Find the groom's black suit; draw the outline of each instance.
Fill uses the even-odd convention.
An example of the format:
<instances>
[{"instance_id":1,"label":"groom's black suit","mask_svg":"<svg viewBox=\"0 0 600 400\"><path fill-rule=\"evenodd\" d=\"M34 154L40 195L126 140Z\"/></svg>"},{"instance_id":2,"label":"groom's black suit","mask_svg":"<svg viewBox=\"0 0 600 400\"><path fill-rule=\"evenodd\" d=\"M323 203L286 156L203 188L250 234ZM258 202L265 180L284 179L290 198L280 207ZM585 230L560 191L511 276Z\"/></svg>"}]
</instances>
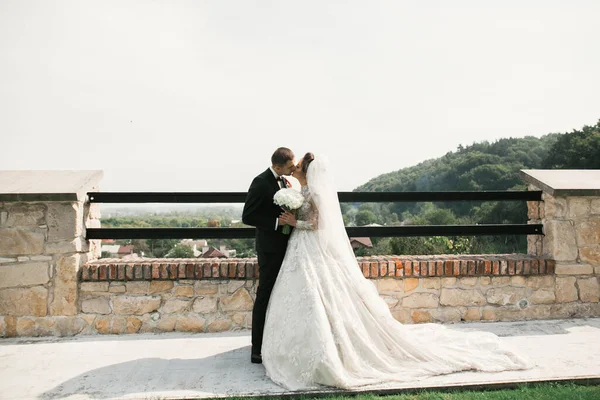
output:
<instances>
[{"instance_id":1,"label":"groom's black suit","mask_svg":"<svg viewBox=\"0 0 600 400\"><path fill-rule=\"evenodd\" d=\"M248 191L242 215L242 220L244 224L256 227L256 246L259 268L259 282L252 317L252 354L261 355L261 350L266 312L270 296L281 266L286 251L289 235L282 234L282 227L278 225L277 231L275 228L277 219L282 212L281 208L273 203L273 196L281 188L271 169L268 169L253 179Z\"/></svg>"}]
</instances>

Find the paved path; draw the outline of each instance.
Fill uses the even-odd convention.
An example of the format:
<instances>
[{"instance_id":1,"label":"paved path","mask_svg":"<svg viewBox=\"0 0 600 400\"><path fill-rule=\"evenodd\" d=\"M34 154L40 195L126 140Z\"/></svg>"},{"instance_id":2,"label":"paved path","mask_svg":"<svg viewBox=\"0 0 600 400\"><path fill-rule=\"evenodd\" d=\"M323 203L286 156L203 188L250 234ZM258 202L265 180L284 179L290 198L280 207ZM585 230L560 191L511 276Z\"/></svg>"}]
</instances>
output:
<instances>
[{"instance_id":1,"label":"paved path","mask_svg":"<svg viewBox=\"0 0 600 400\"><path fill-rule=\"evenodd\" d=\"M0 339L0 399L178 399L212 397L282 394L286 392L266 378L263 366L249 363L250 336L248 331L213 334L149 334L114 336L82 336L71 338L26 338ZM532 370L495 373L466 372L429 378L417 382L392 384L384 389L419 388L567 379L600 378L600 319L575 319L571 320L537 321L504 323L479 323L447 325L450 329L489 331L495 333L521 354L534 360L539 365Z\"/></svg>"}]
</instances>

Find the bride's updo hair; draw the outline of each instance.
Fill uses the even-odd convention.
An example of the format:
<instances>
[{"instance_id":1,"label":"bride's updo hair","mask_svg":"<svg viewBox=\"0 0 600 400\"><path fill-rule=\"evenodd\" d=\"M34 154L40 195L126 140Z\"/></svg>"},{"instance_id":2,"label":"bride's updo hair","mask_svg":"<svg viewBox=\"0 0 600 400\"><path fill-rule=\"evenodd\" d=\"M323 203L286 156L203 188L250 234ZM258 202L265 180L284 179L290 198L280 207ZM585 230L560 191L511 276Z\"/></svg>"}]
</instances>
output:
<instances>
[{"instance_id":1,"label":"bride's updo hair","mask_svg":"<svg viewBox=\"0 0 600 400\"><path fill-rule=\"evenodd\" d=\"M308 152L303 156L302 160L301 169L303 174L306 176L307 171L310 164L314 159L314 154L310 152Z\"/></svg>"}]
</instances>

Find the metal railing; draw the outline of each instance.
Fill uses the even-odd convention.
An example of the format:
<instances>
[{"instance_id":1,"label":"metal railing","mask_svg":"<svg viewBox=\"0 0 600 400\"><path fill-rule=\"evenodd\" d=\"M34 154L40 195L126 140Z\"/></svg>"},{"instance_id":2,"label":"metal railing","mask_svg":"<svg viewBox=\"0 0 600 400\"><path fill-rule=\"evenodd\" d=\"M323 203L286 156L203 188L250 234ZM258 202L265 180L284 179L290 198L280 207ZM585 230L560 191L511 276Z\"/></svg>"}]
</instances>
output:
<instances>
[{"instance_id":1,"label":"metal railing","mask_svg":"<svg viewBox=\"0 0 600 400\"><path fill-rule=\"evenodd\" d=\"M523 224L439 225L382 226L345 227L349 237L394 237L427 236L473 236L496 235L543 235L543 224ZM458 192L337 192L340 202L350 203L369 202L437 202L460 201L542 201L542 191L460 191ZM254 238L256 228L87 228L86 239L173 239L196 238ZM91 203L207 203L244 203L247 192L88 192L88 198Z\"/></svg>"}]
</instances>

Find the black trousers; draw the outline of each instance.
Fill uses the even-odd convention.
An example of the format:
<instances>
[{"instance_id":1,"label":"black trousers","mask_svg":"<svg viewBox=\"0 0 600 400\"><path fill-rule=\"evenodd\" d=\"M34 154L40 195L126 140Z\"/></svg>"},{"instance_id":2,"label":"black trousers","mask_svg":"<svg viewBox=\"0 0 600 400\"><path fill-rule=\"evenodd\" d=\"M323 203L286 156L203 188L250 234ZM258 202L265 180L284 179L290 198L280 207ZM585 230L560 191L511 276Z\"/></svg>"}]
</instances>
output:
<instances>
[{"instance_id":1,"label":"black trousers","mask_svg":"<svg viewBox=\"0 0 600 400\"><path fill-rule=\"evenodd\" d=\"M259 282L252 315L252 354L261 354L264 328L266 313L270 297L284 258L285 253L258 253L259 273Z\"/></svg>"}]
</instances>

